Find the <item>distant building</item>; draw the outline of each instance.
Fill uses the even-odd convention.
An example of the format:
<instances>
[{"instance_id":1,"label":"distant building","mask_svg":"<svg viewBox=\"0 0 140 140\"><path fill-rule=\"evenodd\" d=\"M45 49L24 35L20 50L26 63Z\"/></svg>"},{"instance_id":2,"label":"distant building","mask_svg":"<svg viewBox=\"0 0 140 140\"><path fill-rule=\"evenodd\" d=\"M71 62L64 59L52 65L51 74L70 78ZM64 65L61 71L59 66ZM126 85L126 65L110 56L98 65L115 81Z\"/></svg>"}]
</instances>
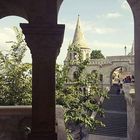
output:
<instances>
[{"instance_id":1,"label":"distant building","mask_svg":"<svg viewBox=\"0 0 140 140\"><path fill-rule=\"evenodd\" d=\"M102 78L102 83L104 87L109 87L112 83L112 75L115 70L119 68L125 69L126 72L133 75L134 73L134 53L133 48L134 50L134 45L133 43L131 51L128 55L118 56L107 56L106 58L98 59L90 59L91 50L86 41L83 34L80 22L80 18L78 14L78 17L74 35L72 43L70 44L69 45L66 58L63 64L69 67L69 71L68 75L71 81L72 80L73 80L77 71L77 64L78 64L82 61L88 59L89 61L89 63L85 69L85 70L87 73L91 73L97 71L100 77L101 76Z\"/></svg>"}]
</instances>

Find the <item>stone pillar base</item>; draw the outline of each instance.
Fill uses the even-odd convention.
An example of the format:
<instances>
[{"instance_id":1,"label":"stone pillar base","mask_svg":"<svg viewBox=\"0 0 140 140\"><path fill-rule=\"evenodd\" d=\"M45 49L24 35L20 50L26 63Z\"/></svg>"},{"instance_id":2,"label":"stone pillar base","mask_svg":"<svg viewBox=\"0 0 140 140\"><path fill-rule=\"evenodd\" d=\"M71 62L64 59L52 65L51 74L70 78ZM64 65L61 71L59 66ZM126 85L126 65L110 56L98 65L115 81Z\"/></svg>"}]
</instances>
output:
<instances>
[{"instance_id":1,"label":"stone pillar base","mask_svg":"<svg viewBox=\"0 0 140 140\"><path fill-rule=\"evenodd\" d=\"M32 133L28 135L28 140L57 140L57 134L56 133L44 134L40 133L36 134L37 133Z\"/></svg>"}]
</instances>

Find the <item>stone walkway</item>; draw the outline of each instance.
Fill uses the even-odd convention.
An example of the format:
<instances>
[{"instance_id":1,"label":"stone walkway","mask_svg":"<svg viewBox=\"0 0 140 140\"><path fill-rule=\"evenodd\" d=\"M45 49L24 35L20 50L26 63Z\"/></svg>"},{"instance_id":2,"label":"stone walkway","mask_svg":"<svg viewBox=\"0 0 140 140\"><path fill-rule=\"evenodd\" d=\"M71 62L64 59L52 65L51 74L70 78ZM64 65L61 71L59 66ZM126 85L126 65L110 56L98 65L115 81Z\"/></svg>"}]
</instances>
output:
<instances>
[{"instance_id":1,"label":"stone walkway","mask_svg":"<svg viewBox=\"0 0 140 140\"><path fill-rule=\"evenodd\" d=\"M126 102L123 94L119 94L118 92L118 88L115 84L111 89L109 93L109 99L105 99L102 105L102 106L104 110L104 117L99 115L98 113L95 118L101 121L105 124L105 127L103 127L97 126L95 131L90 133L91 134L93 134L103 136L117 137L120 140L120 136L122 138L126 138L127 136L127 117L126 106ZM118 140L118 139L112 139L114 140ZM95 138L94 140L96 140Z\"/></svg>"},{"instance_id":2,"label":"stone walkway","mask_svg":"<svg viewBox=\"0 0 140 140\"><path fill-rule=\"evenodd\" d=\"M87 138L84 140L127 140L127 138L111 137L107 136L95 135L89 134Z\"/></svg>"}]
</instances>

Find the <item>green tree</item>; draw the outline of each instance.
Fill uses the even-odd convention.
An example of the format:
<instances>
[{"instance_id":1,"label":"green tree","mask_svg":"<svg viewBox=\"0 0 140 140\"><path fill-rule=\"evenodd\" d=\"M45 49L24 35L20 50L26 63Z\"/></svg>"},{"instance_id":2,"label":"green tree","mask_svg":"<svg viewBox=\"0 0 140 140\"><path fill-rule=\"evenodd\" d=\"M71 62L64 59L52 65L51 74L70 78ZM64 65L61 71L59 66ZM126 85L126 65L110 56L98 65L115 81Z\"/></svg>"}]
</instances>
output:
<instances>
[{"instance_id":1,"label":"green tree","mask_svg":"<svg viewBox=\"0 0 140 140\"><path fill-rule=\"evenodd\" d=\"M65 114L64 118L67 126L71 126L74 125L80 129L81 127L90 129L94 130L97 125L103 125L101 121L96 120L91 117L92 112L94 111L102 115L103 111L100 107L99 100L100 97L106 97L106 93L102 90L99 84L99 78L97 73L90 74L85 72L85 68L88 64L88 60L82 61L81 58L77 64L77 76L73 82L68 78L69 66L64 66L56 65L56 100L57 104L62 105L65 110ZM23 63L22 60L25 54L26 50L26 44L23 38L23 34L16 27L14 29L16 33L16 37L17 41L10 41L11 47L10 51L6 53L0 52L0 105L24 105L31 104L31 80L32 76L31 68L31 64L27 63Z\"/></svg>"},{"instance_id":2,"label":"green tree","mask_svg":"<svg viewBox=\"0 0 140 140\"><path fill-rule=\"evenodd\" d=\"M56 82L56 100L57 104L61 105L64 107L65 111L65 121L67 126L73 126L77 128L79 129L84 128L91 129L89 130L93 130L95 129L97 125L103 125L102 122L92 118L91 115L93 111L94 111L102 115L103 111L101 107L100 108L100 103L98 102L100 97L107 97L107 96L106 92L104 92L99 84L99 78L97 73L94 73L90 74L85 72L85 68L89 62L86 60L84 61L77 65L77 69L78 75L74 81L70 83L70 78L69 80L68 75L69 67L65 67L57 66L56 69L56 76L57 82L59 78L59 83ZM74 131L75 128L70 130Z\"/></svg>"},{"instance_id":3,"label":"green tree","mask_svg":"<svg viewBox=\"0 0 140 140\"><path fill-rule=\"evenodd\" d=\"M90 58L93 59L98 59L105 58L103 54L102 55L101 50L93 50L91 53Z\"/></svg>"},{"instance_id":4,"label":"green tree","mask_svg":"<svg viewBox=\"0 0 140 140\"><path fill-rule=\"evenodd\" d=\"M0 105L26 105L31 104L31 77L32 79L31 68L32 68L31 64L27 63L23 63L22 60L25 54L27 45L26 46L22 32L15 27L14 26L14 30L16 34L16 41L10 41L6 43L10 43L11 45L10 51L5 52L7 53L0 52Z\"/></svg>"}]
</instances>

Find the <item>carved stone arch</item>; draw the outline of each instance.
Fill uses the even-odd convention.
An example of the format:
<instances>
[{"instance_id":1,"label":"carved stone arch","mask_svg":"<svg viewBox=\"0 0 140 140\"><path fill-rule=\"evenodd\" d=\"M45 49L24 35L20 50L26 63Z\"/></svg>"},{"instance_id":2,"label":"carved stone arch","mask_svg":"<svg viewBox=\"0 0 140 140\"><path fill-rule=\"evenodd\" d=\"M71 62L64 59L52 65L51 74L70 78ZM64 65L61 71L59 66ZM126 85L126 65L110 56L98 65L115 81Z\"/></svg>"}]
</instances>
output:
<instances>
[{"instance_id":1,"label":"carved stone arch","mask_svg":"<svg viewBox=\"0 0 140 140\"><path fill-rule=\"evenodd\" d=\"M127 67L129 66L125 66L122 65L114 67L110 70L109 75L110 73L110 87L112 84L112 75L115 70L119 68L122 68L127 72L129 68Z\"/></svg>"},{"instance_id":2,"label":"carved stone arch","mask_svg":"<svg viewBox=\"0 0 140 140\"><path fill-rule=\"evenodd\" d=\"M96 79L98 76L98 71L95 69L90 72L92 73L90 74L95 75Z\"/></svg>"},{"instance_id":3,"label":"carved stone arch","mask_svg":"<svg viewBox=\"0 0 140 140\"><path fill-rule=\"evenodd\" d=\"M133 114L135 118L134 120L130 120L132 121L131 124L135 124L136 125L131 126L131 128L129 128L128 127L128 132L130 139L137 140L139 140L140 138L140 124L139 126L140 122L140 107L139 109L140 103L140 85L139 87L140 79L140 72L139 74L140 67L139 63L140 57L140 38L139 40L140 32L140 17L139 19L140 15L140 0L127 0L132 10L134 18L134 41L135 47L134 45L135 55L135 104L134 111L135 109L135 114ZM131 129L133 127L135 128L133 129Z\"/></svg>"},{"instance_id":4,"label":"carved stone arch","mask_svg":"<svg viewBox=\"0 0 140 140\"><path fill-rule=\"evenodd\" d=\"M25 6L26 8L26 2L22 0L18 1L19 0L11 0L13 1L7 0L1 0L0 3L0 18L3 18L7 16L17 16L27 19L25 20L29 20L29 19Z\"/></svg>"},{"instance_id":5,"label":"carved stone arch","mask_svg":"<svg viewBox=\"0 0 140 140\"><path fill-rule=\"evenodd\" d=\"M127 0L127 1L131 8L138 4L138 1L140 4L140 1L138 0Z\"/></svg>"},{"instance_id":6,"label":"carved stone arch","mask_svg":"<svg viewBox=\"0 0 140 140\"><path fill-rule=\"evenodd\" d=\"M102 75L100 72L99 77L100 82L103 82L103 77L104 79L103 74Z\"/></svg>"},{"instance_id":7,"label":"carved stone arch","mask_svg":"<svg viewBox=\"0 0 140 140\"><path fill-rule=\"evenodd\" d=\"M78 79L79 75L79 72L77 70L73 72L73 78L74 80Z\"/></svg>"},{"instance_id":8,"label":"carved stone arch","mask_svg":"<svg viewBox=\"0 0 140 140\"><path fill-rule=\"evenodd\" d=\"M56 57L60 49L63 39L64 29L64 25L57 24L57 16L59 8L63 0L0 0L0 18L2 18L11 15L19 16L24 18L28 20L29 24L21 24L22 30L25 36L25 39L31 51L33 60L33 69L32 92L33 96L32 101L32 129L31 133L28 137L28 140L39 140L37 139L57 140L57 134L55 122L56 118L55 117L55 71ZM42 39L40 42L40 38ZM24 124L24 120L23 122L22 124Z\"/></svg>"},{"instance_id":9,"label":"carved stone arch","mask_svg":"<svg viewBox=\"0 0 140 140\"><path fill-rule=\"evenodd\" d=\"M97 70L93 70L92 69L91 74L97 73Z\"/></svg>"},{"instance_id":10,"label":"carved stone arch","mask_svg":"<svg viewBox=\"0 0 140 140\"><path fill-rule=\"evenodd\" d=\"M52 1L46 0L45 2L45 0L41 2L40 1L28 0L1 0L0 3L0 18L2 18L8 16L13 16L11 15L22 17L29 21L29 23L33 23L50 24L57 24L57 15L61 4L63 0L50 0Z\"/></svg>"}]
</instances>

